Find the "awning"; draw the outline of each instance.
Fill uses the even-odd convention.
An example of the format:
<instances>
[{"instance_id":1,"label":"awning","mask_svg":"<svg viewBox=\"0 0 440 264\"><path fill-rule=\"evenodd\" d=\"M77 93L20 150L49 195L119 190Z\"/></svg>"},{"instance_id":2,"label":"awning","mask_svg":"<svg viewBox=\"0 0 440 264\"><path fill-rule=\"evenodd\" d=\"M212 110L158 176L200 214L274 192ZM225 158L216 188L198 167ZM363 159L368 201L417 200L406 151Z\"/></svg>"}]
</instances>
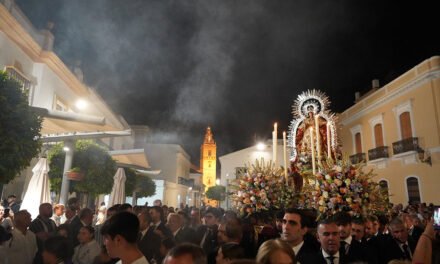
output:
<instances>
[{"instance_id":1,"label":"awning","mask_svg":"<svg viewBox=\"0 0 440 264\"><path fill-rule=\"evenodd\" d=\"M59 134L73 132L95 132L124 130L119 128L106 124L101 125L82 122L65 120L50 118L45 117L42 124L41 134L43 135L52 134L50 135Z\"/></svg>"},{"instance_id":2,"label":"awning","mask_svg":"<svg viewBox=\"0 0 440 264\"><path fill-rule=\"evenodd\" d=\"M119 165L123 167L129 167L135 169L145 170L149 168L150 168L150 166L145 155L145 153L144 149L130 149L128 150L121 150L109 151L109 153L112 157L117 163Z\"/></svg>"}]
</instances>

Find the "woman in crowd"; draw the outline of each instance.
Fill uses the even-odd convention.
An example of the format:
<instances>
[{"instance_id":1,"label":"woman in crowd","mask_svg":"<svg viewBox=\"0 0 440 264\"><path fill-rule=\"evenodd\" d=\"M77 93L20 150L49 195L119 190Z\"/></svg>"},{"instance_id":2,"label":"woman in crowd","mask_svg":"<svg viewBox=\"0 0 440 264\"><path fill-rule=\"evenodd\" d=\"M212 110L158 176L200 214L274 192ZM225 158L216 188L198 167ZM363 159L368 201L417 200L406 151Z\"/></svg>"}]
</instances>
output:
<instances>
[{"instance_id":1,"label":"woman in crowd","mask_svg":"<svg viewBox=\"0 0 440 264\"><path fill-rule=\"evenodd\" d=\"M74 264L89 264L93 262L96 257L100 254L101 250L100 246L98 244L94 239L94 229L89 226L83 226L80 230L78 236L79 245L75 247L73 258L72 260Z\"/></svg>"},{"instance_id":2,"label":"woman in crowd","mask_svg":"<svg viewBox=\"0 0 440 264\"><path fill-rule=\"evenodd\" d=\"M256 260L258 264L296 264L295 254L292 248L286 243L279 239L275 239L273 240L269 240L263 243L260 247L257 254Z\"/></svg>"},{"instance_id":3,"label":"woman in crowd","mask_svg":"<svg viewBox=\"0 0 440 264\"><path fill-rule=\"evenodd\" d=\"M49 238L45 241L42 255L44 264L63 264L70 263L69 261L72 255L72 251L70 242L67 238L60 236L55 236Z\"/></svg>"},{"instance_id":4,"label":"woman in crowd","mask_svg":"<svg viewBox=\"0 0 440 264\"><path fill-rule=\"evenodd\" d=\"M216 264L229 264L234 260L241 259L245 258L245 254L243 249L239 244L233 243L225 243L219 247L216 258Z\"/></svg>"}]
</instances>

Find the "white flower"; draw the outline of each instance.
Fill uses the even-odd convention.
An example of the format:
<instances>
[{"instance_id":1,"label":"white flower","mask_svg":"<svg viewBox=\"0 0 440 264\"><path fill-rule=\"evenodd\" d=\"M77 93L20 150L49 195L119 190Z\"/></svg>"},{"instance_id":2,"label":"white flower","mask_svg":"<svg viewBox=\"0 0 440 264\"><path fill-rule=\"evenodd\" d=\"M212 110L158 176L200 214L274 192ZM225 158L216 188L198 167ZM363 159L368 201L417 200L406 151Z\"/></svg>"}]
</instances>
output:
<instances>
[{"instance_id":1,"label":"white flower","mask_svg":"<svg viewBox=\"0 0 440 264\"><path fill-rule=\"evenodd\" d=\"M335 170L338 172L342 172L342 167L338 165L335 165L334 167L334 171Z\"/></svg>"},{"instance_id":2,"label":"white flower","mask_svg":"<svg viewBox=\"0 0 440 264\"><path fill-rule=\"evenodd\" d=\"M350 185L351 181L350 179L346 179L345 181L346 185Z\"/></svg>"},{"instance_id":3,"label":"white flower","mask_svg":"<svg viewBox=\"0 0 440 264\"><path fill-rule=\"evenodd\" d=\"M323 197L327 199L329 196L328 192L326 191L324 191L322 195L323 195Z\"/></svg>"},{"instance_id":4,"label":"white flower","mask_svg":"<svg viewBox=\"0 0 440 264\"><path fill-rule=\"evenodd\" d=\"M327 180L331 180L331 176L328 174L326 175L325 176L326 181Z\"/></svg>"},{"instance_id":5,"label":"white flower","mask_svg":"<svg viewBox=\"0 0 440 264\"><path fill-rule=\"evenodd\" d=\"M351 203L352 201L352 199L350 198L348 198L346 199L347 203Z\"/></svg>"},{"instance_id":6,"label":"white flower","mask_svg":"<svg viewBox=\"0 0 440 264\"><path fill-rule=\"evenodd\" d=\"M316 183L315 180L311 179L309 179L309 183L310 185L314 185Z\"/></svg>"}]
</instances>

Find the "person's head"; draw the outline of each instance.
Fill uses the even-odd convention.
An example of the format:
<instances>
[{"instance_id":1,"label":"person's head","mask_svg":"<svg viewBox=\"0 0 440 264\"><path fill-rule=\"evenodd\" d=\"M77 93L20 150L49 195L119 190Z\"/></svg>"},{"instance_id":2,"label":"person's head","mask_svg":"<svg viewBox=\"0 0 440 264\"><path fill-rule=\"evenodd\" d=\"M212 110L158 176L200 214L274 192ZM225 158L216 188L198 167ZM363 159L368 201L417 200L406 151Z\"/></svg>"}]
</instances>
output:
<instances>
[{"instance_id":1,"label":"person's head","mask_svg":"<svg viewBox=\"0 0 440 264\"><path fill-rule=\"evenodd\" d=\"M56 264L61 262L59 261L66 261L70 259L73 254L73 250L69 240L62 236L54 236L49 238L44 242L43 253L42 251L43 262L46 264Z\"/></svg>"},{"instance_id":2,"label":"person's head","mask_svg":"<svg viewBox=\"0 0 440 264\"><path fill-rule=\"evenodd\" d=\"M384 232L388 225L389 221L388 217L384 215L377 215L377 216L379 223L378 232L382 234Z\"/></svg>"},{"instance_id":3,"label":"person's head","mask_svg":"<svg viewBox=\"0 0 440 264\"><path fill-rule=\"evenodd\" d=\"M49 203L41 203L39 207L39 214L41 217L48 218L52 217L53 213L52 205Z\"/></svg>"},{"instance_id":4,"label":"person's head","mask_svg":"<svg viewBox=\"0 0 440 264\"><path fill-rule=\"evenodd\" d=\"M411 214L410 216L409 214L410 221L411 219L411 223L413 226L422 227L423 227L423 225L422 221L417 214Z\"/></svg>"},{"instance_id":5,"label":"person's head","mask_svg":"<svg viewBox=\"0 0 440 264\"><path fill-rule=\"evenodd\" d=\"M119 212L108 219L103 225L101 229L101 233L104 238L104 245L106 246L109 256L113 258L120 258L121 255L123 255L127 248L131 248L136 247L136 244L139 232L139 221L137 217L133 214L129 212Z\"/></svg>"},{"instance_id":6,"label":"person's head","mask_svg":"<svg viewBox=\"0 0 440 264\"><path fill-rule=\"evenodd\" d=\"M77 237L80 244L86 244L94 239L94 233L95 231L93 227L89 226L84 226L80 228L80 229Z\"/></svg>"},{"instance_id":7,"label":"person's head","mask_svg":"<svg viewBox=\"0 0 440 264\"><path fill-rule=\"evenodd\" d=\"M363 218L355 218L357 219L353 219L351 227L352 227L352 229L351 233L354 239L358 241L361 241L365 234L365 222Z\"/></svg>"},{"instance_id":8,"label":"person's head","mask_svg":"<svg viewBox=\"0 0 440 264\"><path fill-rule=\"evenodd\" d=\"M199 224L201 221L200 209L198 208L192 208L190 213L191 223L195 224Z\"/></svg>"},{"instance_id":9,"label":"person's head","mask_svg":"<svg viewBox=\"0 0 440 264\"><path fill-rule=\"evenodd\" d=\"M67 224L62 224L58 226L57 231L57 235L58 235L68 238L69 236L69 225Z\"/></svg>"},{"instance_id":10,"label":"person's head","mask_svg":"<svg viewBox=\"0 0 440 264\"><path fill-rule=\"evenodd\" d=\"M138 216L140 226L140 230L142 231L148 228L152 222L151 216L150 215L148 211L142 211Z\"/></svg>"},{"instance_id":11,"label":"person's head","mask_svg":"<svg viewBox=\"0 0 440 264\"><path fill-rule=\"evenodd\" d=\"M12 194L8 196L7 199L8 204L14 203L16 200L16 196L13 194Z\"/></svg>"},{"instance_id":12,"label":"person's head","mask_svg":"<svg viewBox=\"0 0 440 264\"><path fill-rule=\"evenodd\" d=\"M165 257L162 264L207 264L207 259L203 249L196 245L188 243L183 243L171 249Z\"/></svg>"},{"instance_id":13,"label":"person's head","mask_svg":"<svg viewBox=\"0 0 440 264\"><path fill-rule=\"evenodd\" d=\"M227 221L238 219L238 217L236 213L232 210L228 210L224 212L223 218L226 222Z\"/></svg>"},{"instance_id":14,"label":"person's head","mask_svg":"<svg viewBox=\"0 0 440 264\"><path fill-rule=\"evenodd\" d=\"M374 236L378 232L379 224L378 219L375 215L371 215L366 218L365 227L365 236L366 238L370 238Z\"/></svg>"},{"instance_id":15,"label":"person's head","mask_svg":"<svg viewBox=\"0 0 440 264\"><path fill-rule=\"evenodd\" d=\"M87 225L91 225L93 221L93 217L94 213L90 208L84 208L80 210L79 215L79 219Z\"/></svg>"},{"instance_id":16,"label":"person's head","mask_svg":"<svg viewBox=\"0 0 440 264\"><path fill-rule=\"evenodd\" d=\"M346 212L339 212L334 215L334 219L339 229L340 233L341 240L345 240L347 238L351 235L351 228L352 230L351 224L352 220L350 215Z\"/></svg>"},{"instance_id":17,"label":"person's head","mask_svg":"<svg viewBox=\"0 0 440 264\"><path fill-rule=\"evenodd\" d=\"M173 233L177 231L178 229L183 227L183 217L180 215L176 213L170 213L167 218L167 225L171 232Z\"/></svg>"},{"instance_id":18,"label":"person's head","mask_svg":"<svg viewBox=\"0 0 440 264\"><path fill-rule=\"evenodd\" d=\"M340 244L340 237L338 225L336 223L333 219L327 219L320 221L318 224L317 232L318 236L318 239L321 245L321 247L327 254L332 255L336 254L339 250Z\"/></svg>"},{"instance_id":19,"label":"person's head","mask_svg":"<svg viewBox=\"0 0 440 264\"><path fill-rule=\"evenodd\" d=\"M282 222L282 234L281 238L286 242L292 246L295 246L299 244L303 241L303 236L306 234L307 230L305 218L302 211L298 209L290 208L285 211Z\"/></svg>"},{"instance_id":20,"label":"person's head","mask_svg":"<svg viewBox=\"0 0 440 264\"><path fill-rule=\"evenodd\" d=\"M72 197L68 199L67 206L68 207L75 211L75 212L80 210L80 204L78 198L74 197Z\"/></svg>"},{"instance_id":21,"label":"person's head","mask_svg":"<svg viewBox=\"0 0 440 264\"><path fill-rule=\"evenodd\" d=\"M153 222L154 223L158 223L156 222L162 221L163 217L163 211L161 207L159 206L152 206L149 211L151 218Z\"/></svg>"},{"instance_id":22,"label":"person's head","mask_svg":"<svg viewBox=\"0 0 440 264\"><path fill-rule=\"evenodd\" d=\"M234 220L225 221L221 222L218 227L217 236L217 240L219 244L227 243L229 242L233 242L240 243L243 235L243 230L241 224L238 219L232 219Z\"/></svg>"},{"instance_id":23,"label":"person's head","mask_svg":"<svg viewBox=\"0 0 440 264\"><path fill-rule=\"evenodd\" d=\"M131 204L127 203L125 203L121 205L120 206L118 209L120 212L124 211L133 212L133 208Z\"/></svg>"},{"instance_id":24,"label":"person's head","mask_svg":"<svg viewBox=\"0 0 440 264\"><path fill-rule=\"evenodd\" d=\"M212 207L211 207L207 209L204 215L204 219L207 226L214 226L218 224L220 219L222 215L221 211L216 208Z\"/></svg>"},{"instance_id":25,"label":"person's head","mask_svg":"<svg viewBox=\"0 0 440 264\"><path fill-rule=\"evenodd\" d=\"M160 199L156 199L153 203L153 206L162 206L162 201Z\"/></svg>"},{"instance_id":26,"label":"person's head","mask_svg":"<svg viewBox=\"0 0 440 264\"><path fill-rule=\"evenodd\" d=\"M176 244L173 238L169 237L167 237L163 239L162 238L161 243L160 248L159 248L161 256L164 257L167 255L170 250L176 246Z\"/></svg>"},{"instance_id":27,"label":"person's head","mask_svg":"<svg viewBox=\"0 0 440 264\"><path fill-rule=\"evenodd\" d=\"M263 243L258 250L256 258L256 262L260 264L295 264L296 262L295 254L291 246L285 242L279 239L275 239L273 240L268 240Z\"/></svg>"},{"instance_id":28,"label":"person's head","mask_svg":"<svg viewBox=\"0 0 440 264\"><path fill-rule=\"evenodd\" d=\"M27 229L30 225L32 221L31 214L26 210L21 210L16 213L15 214L14 219L14 223L17 228L23 229Z\"/></svg>"},{"instance_id":29,"label":"person's head","mask_svg":"<svg viewBox=\"0 0 440 264\"><path fill-rule=\"evenodd\" d=\"M73 218L76 214L76 210L75 208L67 207L66 206L65 215L66 219L69 220Z\"/></svg>"},{"instance_id":30,"label":"person's head","mask_svg":"<svg viewBox=\"0 0 440 264\"><path fill-rule=\"evenodd\" d=\"M65 208L63 204L58 204L54 206L54 214L57 216L62 216L64 213Z\"/></svg>"},{"instance_id":31,"label":"person's head","mask_svg":"<svg viewBox=\"0 0 440 264\"><path fill-rule=\"evenodd\" d=\"M245 253L243 249L239 244L233 243L225 243L219 247L216 258L216 263L219 264L227 264L231 263L232 260L245 258Z\"/></svg>"},{"instance_id":32,"label":"person's head","mask_svg":"<svg viewBox=\"0 0 440 264\"><path fill-rule=\"evenodd\" d=\"M284 210L279 210L281 211L276 212L275 217L275 223L277 231L281 233L283 229L282 230L283 225L283 221L284 215L285 214Z\"/></svg>"},{"instance_id":33,"label":"person's head","mask_svg":"<svg viewBox=\"0 0 440 264\"><path fill-rule=\"evenodd\" d=\"M389 229L391 234L394 239L401 243L406 243L408 239L408 232L407 228L405 224L401 219L397 217L390 221L389 225Z\"/></svg>"},{"instance_id":34,"label":"person's head","mask_svg":"<svg viewBox=\"0 0 440 264\"><path fill-rule=\"evenodd\" d=\"M106 213L106 215L107 213L106 218L109 218L118 212L120 205L115 205L111 206L111 207L107 209Z\"/></svg>"}]
</instances>

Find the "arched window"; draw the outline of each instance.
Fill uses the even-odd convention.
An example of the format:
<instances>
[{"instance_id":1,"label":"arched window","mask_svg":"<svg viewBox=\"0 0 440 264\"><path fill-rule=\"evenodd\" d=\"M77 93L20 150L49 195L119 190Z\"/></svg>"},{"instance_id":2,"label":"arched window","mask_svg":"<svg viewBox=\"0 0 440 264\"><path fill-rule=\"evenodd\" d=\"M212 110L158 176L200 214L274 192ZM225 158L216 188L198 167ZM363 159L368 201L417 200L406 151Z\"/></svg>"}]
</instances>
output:
<instances>
[{"instance_id":1,"label":"arched window","mask_svg":"<svg viewBox=\"0 0 440 264\"><path fill-rule=\"evenodd\" d=\"M420 196L419 183L417 178L415 177L408 177L406 181L407 186L408 196L409 203L418 202L420 202L421 201Z\"/></svg>"},{"instance_id":2,"label":"arched window","mask_svg":"<svg viewBox=\"0 0 440 264\"><path fill-rule=\"evenodd\" d=\"M388 182L385 180L381 180L380 182L379 180L379 185L382 191L388 193Z\"/></svg>"},{"instance_id":3,"label":"arched window","mask_svg":"<svg viewBox=\"0 0 440 264\"><path fill-rule=\"evenodd\" d=\"M361 133L360 134L359 132L355 134L355 141L356 153L362 153L362 148Z\"/></svg>"},{"instance_id":4,"label":"arched window","mask_svg":"<svg viewBox=\"0 0 440 264\"><path fill-rule=\"evenodd\" d=\"M401 132L402 139L404 139L411 138L412 136L411 120L409 112L403 112L399 117Z\"/></svg>"},{"instance_id":5,"label":"arched window","mask_svg":"<svg viewBox=\"0 0 440 264\"><path fill-rule=\"evenodd\" d=\"M376 147L380 147L384 146L383 135L382 128L382 124L376 124L374 127L374 131L375 141Z\"/></svg>"}]
</instances>

